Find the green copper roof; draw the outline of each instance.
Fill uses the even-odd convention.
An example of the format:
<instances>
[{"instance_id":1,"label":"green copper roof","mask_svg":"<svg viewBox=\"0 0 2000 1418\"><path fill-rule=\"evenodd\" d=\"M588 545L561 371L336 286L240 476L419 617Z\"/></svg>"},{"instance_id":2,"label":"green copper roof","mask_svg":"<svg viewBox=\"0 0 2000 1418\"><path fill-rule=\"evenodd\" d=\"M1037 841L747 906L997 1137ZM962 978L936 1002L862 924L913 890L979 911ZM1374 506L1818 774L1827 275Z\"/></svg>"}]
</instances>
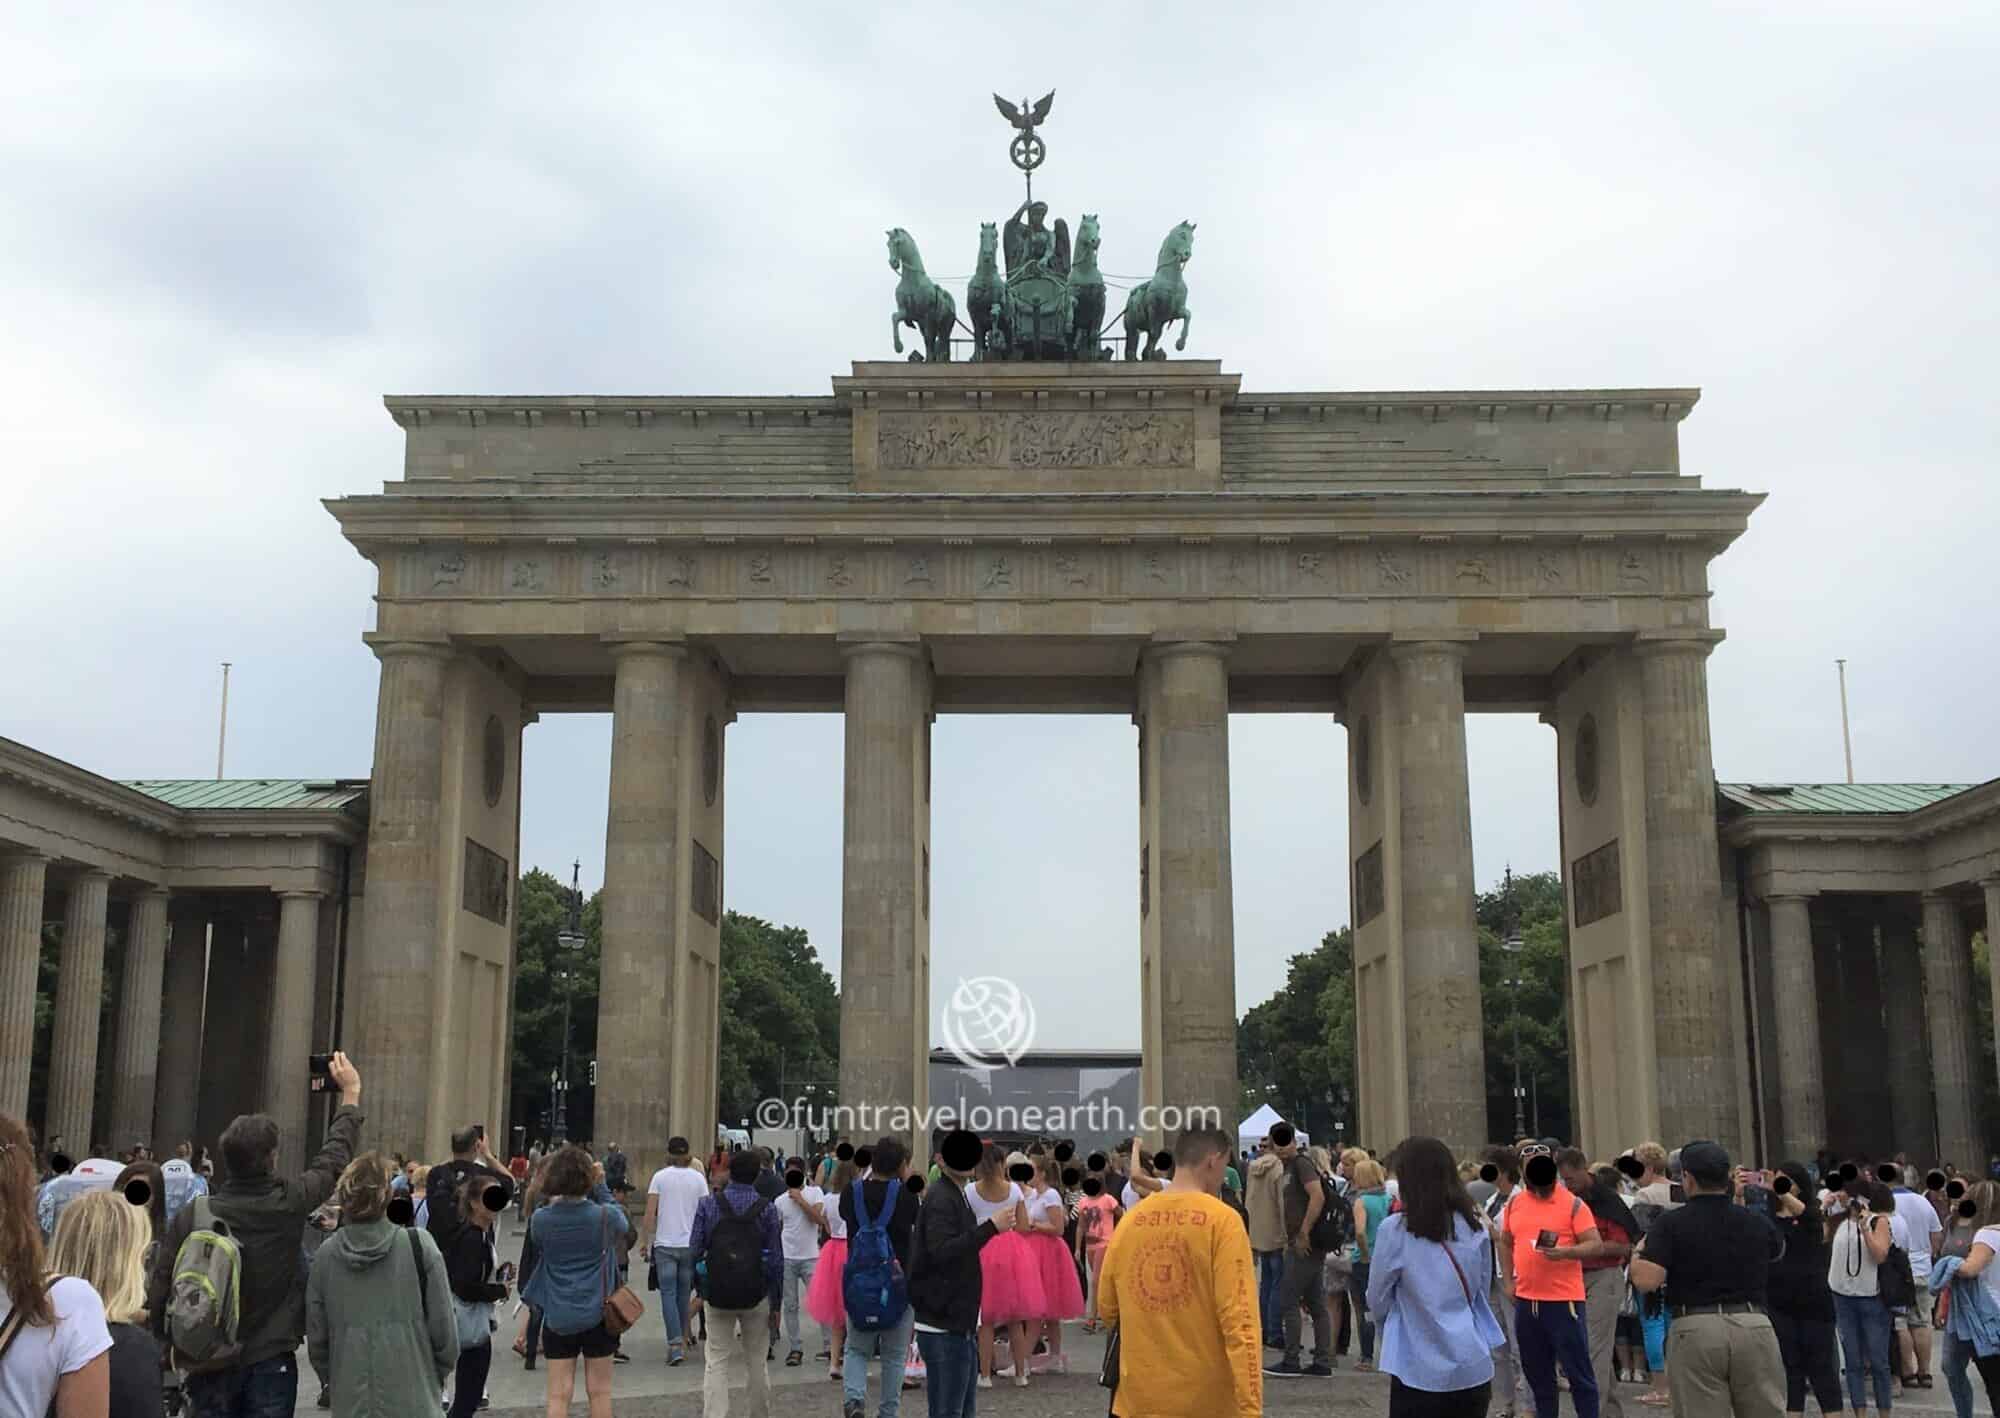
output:
<instances>
[{"instance_id":1,"label":"green copper roof","mask_svg":"<svg viewBox=\"0 0 2000 1418\"><path fill-rule=\"evenodd\" d=\"M1718 783L1720 797L1738 809L1755 812L1846 814L1898 814L1912 812L1956 795L1975 785L1915 783L1891 784L1820 784Z\"/></svg>"},{"instance_id":2,"label":"green copper roof","mask_svg":"<svg viewBox=\"0 0 2000 1418\"><path fill-rule=\"evenodd\" d=\"M128 780L124 785L180 808L190 810L340 810L366 794L367 780L235 779L200 779L196 780Z\"/></svg>"}]
</instances>

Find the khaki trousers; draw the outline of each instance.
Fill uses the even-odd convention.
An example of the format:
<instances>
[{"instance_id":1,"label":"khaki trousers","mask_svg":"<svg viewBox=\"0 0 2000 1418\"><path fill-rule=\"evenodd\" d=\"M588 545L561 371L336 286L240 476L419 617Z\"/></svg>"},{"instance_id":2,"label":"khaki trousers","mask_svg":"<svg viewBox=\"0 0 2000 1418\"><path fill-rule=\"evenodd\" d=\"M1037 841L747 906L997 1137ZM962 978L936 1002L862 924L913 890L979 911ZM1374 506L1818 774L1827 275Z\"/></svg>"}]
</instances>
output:
<instances>
[{"instance_id":1,"label":"khaki trousers","mask_svg":"<svg viewBox=\"0 0 2000 1418\"><path fill-rule=\"evenodd\" d=\"M1624 1410L1616 1388L1614 1366L1614 1345L1618 1314L1626 1288L1626 1278L1622 1265L1584 1272L1586 1295L1585 1301L1589 1356L1599 1392L1601 1418L1623 1418Z\"/></svg>"},{"instance_id":2,"label":"khaki trousers","mask_svg":"<svg viewBox=\"0 0 2000 1418\"><path fill-rule=\"evenodd\" d=\"M1764 1313L1676 1315L1667 1359L1675 1418L1782 1418L1785 1398L1784 1369L1775 1330Z\"/></svg>"},{"instance_id":3,"label":"khaki trousers","mask_svg":"<svg viewBox=\"0 0 2000 1418\"><path fill-rule=\"evenodd\" d=\"M768 1327L769 1303L765 1301L746 1311L728 1311L709 1306L706 1311L707 1333L703 1382L703 1418L727 1418L731 1411L730 1372L733 1360L740 1358L747 1378L742 1412L750 1418L768 1418L770 1406L766 1355L754 1352L759 1348L769 1349L771 1338Z\"/></svg>"}]
</instances>

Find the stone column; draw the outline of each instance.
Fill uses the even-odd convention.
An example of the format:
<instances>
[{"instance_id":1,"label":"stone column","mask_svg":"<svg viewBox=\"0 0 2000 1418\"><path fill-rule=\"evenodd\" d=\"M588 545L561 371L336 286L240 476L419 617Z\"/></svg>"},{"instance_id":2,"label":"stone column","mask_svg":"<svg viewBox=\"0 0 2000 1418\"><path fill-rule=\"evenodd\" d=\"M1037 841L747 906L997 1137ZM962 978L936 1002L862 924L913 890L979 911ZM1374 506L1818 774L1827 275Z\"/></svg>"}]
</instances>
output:
<instances>
[{"instance_id":1,"label":"stone column","mask_svg":"<svg viewBox=\"0 0 2000 1418\"><path fill-rule=\"evenodd\" d=\"M1159 1103L1178 1110L1212 1110L1228 1128L1239 1104L1234 978L1227 645L1210 642L1169 642L1147 651L1155 669L1146 711L1146 731L1156 745L1158 816L1151 873L1158 922L1158 980L1160 1036Z\"/></svg>"},{"instance_id":2,"label":"stone column","mask_svg":"<svg viewBox=\"0 0 2000 1418\"><path fill-rule=\"evenodd\" d=\"M1801 894L1768 897L1773 998L1779 1003L1775 1013L1780 1110L1776 1131L1779 1158L1811 1159L1827 1139L1818 993L1810 919L1810 898Z\"/></svg>"},{"instance_id":3,"label":"stone column","mask_svg":"<svg viewBox=\"0 0 2000 1418\"><path fill-rule=\"evenodd\" d=\"M1949 1161L1976 1173L1985 1155L1981 1140L1979 1054L1974 1032L1970 947L1957 901L1947 895L1926 893L1923 898L1923 951L1938 1127L1939 1162Z\"/></svg>"},{"instance_id":4,"label":"stone column","mask_svg":"<svg viewBox=\"0 0 2000 1418\"><path fill-rule=\"evenodd\" d=\"M1983 878L1979 883L1983 893L1985 913L1984 933L1989 953L1990 996L1996 1005L2000 1005L2000 966L1991 966L1991 956L1996 949L2000 949L2000 876ZM1996 1046L2000 1046L2000 1016L1996 1016L1994 1026ZM2000 1080L1987 1080L1999 1087Z\"/></svg>"},{"instance_id":5,"label":"stone column","mask_svg":"<svg viewBox=\"0 0 2000 1418\"><path fill-rule=\"evenodd\" d=\"M680 683L687 652L678 644L635 642L613 646L616 668L602 922L594 1134L636 1150L661 1144L673 1126L666 1101L672 1096L670 1022L674 1017L676 938L682 918L680 861L686 849L680 815ZM583 1067L572 1064L572 1086Z\"/></svg>"},{"instance_id":6,"label":"stone column","mask_svg":"<svg viewBox=\"0 0 2000 1418\"><path fill-rule=\"evenodd\" d=\"M926 718L924 653L920 642L883 639L844 644L845 672L844 826L841 961L840 1100L842 1106L889 1110L916 1106L923 1084L916 1076L916 1042L925 1021L912 1017L920 944L920 765ZM857 1115L856 1131L887 1132L896 1120L886 1115L874 1120Z\"/></svg>"},{"instance_id":7,"label":"stone column","mask_svg":"<svg viewBox=\"0 0 2000 1418\"><path fill-rule=\"evenodd\" d=\"M195 1139L197 1122L196 1103L200 1088L206 967L206 911L190 903L172 913L165 969L158 1061L158 1080L153 1133L157 1156L168 1157L180 1143Z\"/></svg>"},{"instance_id":8,"label":"stone column","mask_svg":"<svg viewBox=\"0 0 2000 1418\"><path fill-rule=\"evenodd\" d=\"M280 913L272 980L273 986L260 1109L276 1121L280 1136L277 1170L280 1176L295 1175L304 1166L307 1145L308 1087L307 1060L312 1051L312 1020L320 891L289 891L280 893Z\"/></svg>"},{"instance_id":9,"label":"stone column","mask_svg":"<svg viewBox=\"0 0 2000 1418\"><path fill-rule=\"evenodd\" d=\"M1412 1132L1437 1136L1466 1156L1487 1137L1485 1074L1466 744L1463 669L1467 645L1453 640L1393 644L1389 652L1397 672L1398 734L1404 993Z\"/></svg>"},{"instance_id":10,"label":"stone column","mask_svg":"<svg viewBox=\"0 0 2000 1418\"><path fill-rule=\"evenodd\" d=\"M1713 1137L1740 1154L1743 1146L1737 1104L1739 1059L1726 1009L1728 997L1715 903L1721 887L1705 663L1712 641L1692 636L1641 641L1635 646L1641 669L1648 891L1650 910L1655 1051L1661 1136L1672 1138Z\"/></svg>"},{"instance_id":11,"label":"stone column","mask_svg":"<svg viewBox=\"0 0 2000 1418\"><path fill-rule=\"evenodd\" d=\"M27 1114L34 1039L34 1021L45 897L47 855L23 851L0 859L0 1112L22 1120Z\"/></svg>"},{"instance_id":12,"label":"stone column","mask_svg":"<svg viewBox=\"0 0 2000 1418\"><path fill-rule=\"evenodd\" d=\"M1873 918L1859 901L1840 914L1837 927L1841 940L1841 1036L1837 1044L1846 1056L1844 1109L1854 1114L1855 1152L1877 1157L1893 1151L1891 1104L1886 1067L1889 1047L1885 1026L1882 980Z\"/></svg>"},{"instance_id":13,"label":"stone column","mask_svg":"<svg viewBox=\"0 0 2000 1418\"><path fill-rule=\"evenodd\" d=\"M426 1148L432 1038L439 1024L433 1013L433 979L439 967L440 883L445 862L439 838L443 774L443 690L451 649L444 643L384 640L371 643L381 663L361 947L348 963L352 1055L361 1074L367 1104L369 1146L417 1155Z\"/></svg>"},{"instance_id":14,"label":"stone column","mask_svg":"<svg viewBox=\"0 0 2000 1418\"><path fill-rule=\"evenodd\" d=\"M51 1148L58 1144L77 1159L91 1154L96 1059L101 1005L110 875L87 869L70 882L60 958L44 1137Z\"/></svg>"},{"instance_id":15,"label":"stone column","mask_svg":"<svg viewBox=\"0 0 2000 1418\"><path fill-rule=\"evenodd\" d=\"M244 1017L249 970L248 930L239 901L231 901L227 913L214 916L208 952L196 1129L197 1140L214 1150L222 1132L238 1113L238 1084L247 1066L246 1037L250 1029Z\"/></svg>"},{"instance_id":16,"label":"stone column","mask_svg":"<svg viewBox=\"0 0 2000 1418\"><path fill-rule=\"evenodd\" d=\"M143 1139L154 1146L156 1155L167 1155L153 1135L156 1077L159 1058L163 973L167 944L168 892L155 886L141 891L130 905L117 1011L113 1069L112 1119L108 1141L118 1150Z\"/></svg>"},{"instance_id":17,"label":"stone column","mask_svg":"<svg viewBox=\"0 0 2000 1418\"><path fill-rule=\"evenodd\" d=\"M1895 1148L1919 1163L1937 1157L1937 1124L1925 1023L1923 966L1911 915L1900 906L1885 913L1882 923L1882 985L1887 1044L1887 1075Z\"/></svg>"}]
</instances>

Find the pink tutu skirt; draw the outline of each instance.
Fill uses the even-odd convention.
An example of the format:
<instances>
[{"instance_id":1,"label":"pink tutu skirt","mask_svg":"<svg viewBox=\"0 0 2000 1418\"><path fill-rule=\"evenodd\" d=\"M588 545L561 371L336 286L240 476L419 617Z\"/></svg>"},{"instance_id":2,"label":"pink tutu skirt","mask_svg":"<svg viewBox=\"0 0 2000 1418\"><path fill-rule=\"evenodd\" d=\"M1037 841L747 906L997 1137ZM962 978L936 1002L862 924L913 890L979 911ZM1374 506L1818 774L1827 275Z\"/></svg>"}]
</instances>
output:
<instances>
[{"instance_id":1,"label":"pink tutu skirt","mask_svg":"<svg viewBox=\"0 0 2000 1418\"><path fill-rule=\"evenodd\" d=\"M998 1324L1041 1319L1047 1311L1040 1262L1030 1243L1030 1237L1010 1230L995 1237L980 1250L982 1285L980 1318L983 1324Z\"/></svg>"},{"instance_id":2,"label":"pink tutu skirt","mask_svg":"<svg viewBox=\"0 0 2000 1418\"><path fill-rule=\"evenodd\" d=\"M842 1275L849 1245L845 1238L834 1238L827 1241L819 1250L817 1263L803 1302L806 1311L816 1323L825 1328L845 1325L845 1319Z\"/></svg>"},{"instance_id":3,"label":"pink tutu skirt","mask_svg":"<svg viewBox=\"0 0 2000 1418\"><path fill-rule=\"evenodd\" d=\"M1039 1233L1026 1237L1031 1250L1038 1260L1044 1301L1041 1318L1061 1321L1081 1317L1084 1311L1084 1297L1070 1249L1061 1235Z\"/></svg>"}]
</instances>

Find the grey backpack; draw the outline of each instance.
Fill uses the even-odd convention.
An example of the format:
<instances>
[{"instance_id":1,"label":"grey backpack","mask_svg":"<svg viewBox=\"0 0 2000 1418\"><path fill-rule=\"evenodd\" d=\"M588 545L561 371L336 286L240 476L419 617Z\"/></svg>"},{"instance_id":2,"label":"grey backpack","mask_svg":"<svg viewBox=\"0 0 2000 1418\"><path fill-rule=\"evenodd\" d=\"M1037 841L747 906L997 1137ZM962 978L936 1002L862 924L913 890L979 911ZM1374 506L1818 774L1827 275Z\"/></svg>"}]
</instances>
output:
<instances>
[{"instance_id":1,"label":"grey backpack","mask_svg":"<svg viewBox=\"0 0 2000 1418\"><path fill-rule=\"evenodd\" d=\"M198 1196L193 1203L193 1227L176 1254L165 1322L166 1331L173 1349L195 1369L226 1366L242 1351L239 1340L241 1252L226 1223L216 1220L208 1196Z\"/></svg>"}]
</instances>

